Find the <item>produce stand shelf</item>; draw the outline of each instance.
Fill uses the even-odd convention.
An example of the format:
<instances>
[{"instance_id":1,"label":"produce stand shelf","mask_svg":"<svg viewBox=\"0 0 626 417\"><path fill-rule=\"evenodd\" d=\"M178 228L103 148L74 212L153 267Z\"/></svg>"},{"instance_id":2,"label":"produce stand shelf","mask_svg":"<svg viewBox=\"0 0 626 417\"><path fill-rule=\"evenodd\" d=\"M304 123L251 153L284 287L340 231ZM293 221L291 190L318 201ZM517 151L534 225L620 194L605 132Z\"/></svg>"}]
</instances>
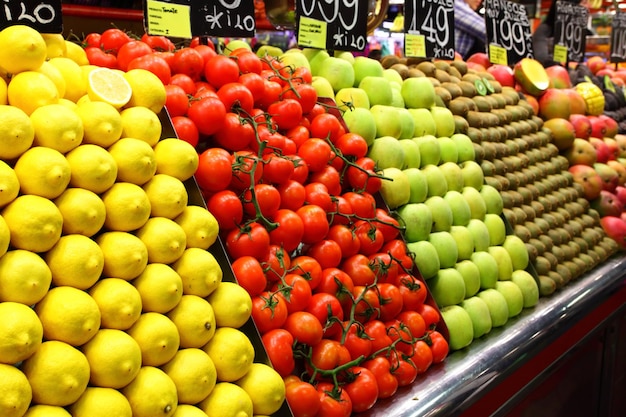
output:
<instances>
[{"instance_id":1,"label":"produce stand shelf","mask_svg":"<svg viewBox=\"0 0 626 417\"><path fill-rule=\"evenodd\" d=\"M537 306L512 319L503 327L493 330L485 337L474 341L469 347L451 354L442 364L432 367L422 378L387 401L379 401L374 408L359 415L371 417L473 416L504 415L511 406L507 401L519 393L522 402L526 389L540 382L543 373L591 335L612 317L626 315L626 257L619 255L611 258L603 264L549 297L541 298ZM574 382L586 386L592 397L594 389L601 390L590 378ZM619 388L609 386L604 388L604 396L619 392ZM622 358L621 385L625 383L623 376L626 372ZM614 350L623 354L626 346ZM580 400L591 402L589 398Z\"/></svg>"}]
</instances>

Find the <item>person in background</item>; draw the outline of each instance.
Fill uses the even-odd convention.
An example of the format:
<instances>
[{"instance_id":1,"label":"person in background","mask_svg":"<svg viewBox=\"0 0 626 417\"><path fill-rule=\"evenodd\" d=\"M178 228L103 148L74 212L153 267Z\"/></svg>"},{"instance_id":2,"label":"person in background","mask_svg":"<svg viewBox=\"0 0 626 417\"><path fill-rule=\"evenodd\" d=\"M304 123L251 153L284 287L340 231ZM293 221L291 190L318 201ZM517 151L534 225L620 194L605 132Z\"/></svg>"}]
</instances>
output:
<instances>
[{"instance_id":1,"label":"person in background","mask_svg":"<svg viewBox=\"0 0 626 417\"><path fill-rule=\"evenodd\" d=\"M477 52L486 52L486 27L484 17L477 12L483 0L455 0L454 7L454 15L455 51L465 59Z\"/></svg>"}]
</instances>

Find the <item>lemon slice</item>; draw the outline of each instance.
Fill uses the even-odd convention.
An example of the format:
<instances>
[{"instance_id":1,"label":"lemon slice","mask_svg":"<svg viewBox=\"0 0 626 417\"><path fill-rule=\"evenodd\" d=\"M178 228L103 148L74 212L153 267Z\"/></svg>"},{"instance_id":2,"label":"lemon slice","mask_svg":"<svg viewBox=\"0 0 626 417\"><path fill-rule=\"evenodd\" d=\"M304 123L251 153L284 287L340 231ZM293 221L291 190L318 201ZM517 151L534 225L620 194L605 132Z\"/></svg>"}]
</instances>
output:
<instances>
[{"instance_id":1,"label":"lemon slice","mask_svg":"<svg viewBox=\"0 0 626 417\"><path fill-rule=\"evenodd\" d=\"M88 95L91 100L96 101L104 101L119 109L128 103L132 94L132 90L130 85L126 79L120 73L104 67L91 70L88 75Z\"/></svg>"}]
</instances>

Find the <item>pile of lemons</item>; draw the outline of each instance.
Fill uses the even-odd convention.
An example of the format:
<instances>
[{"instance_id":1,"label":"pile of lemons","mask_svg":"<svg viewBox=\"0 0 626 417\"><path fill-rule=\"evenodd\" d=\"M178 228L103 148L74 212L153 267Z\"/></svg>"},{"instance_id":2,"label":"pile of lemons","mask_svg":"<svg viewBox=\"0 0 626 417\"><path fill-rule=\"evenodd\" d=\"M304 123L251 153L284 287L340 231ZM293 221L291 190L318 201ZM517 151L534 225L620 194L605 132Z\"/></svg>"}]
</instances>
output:
<instances>
[{"instance_id":1,"label":"pile of lemons","mask_svg":"<svg viewBox=\"0 0 626 417\"><path fill-rule=\"evenodd\" d=\"M223 279L222 269L209 249L219 235L217 221L205 208L188 204L187 180L191 178L199 162L194 147L176 138L161 138L162 128L158 115L165 103L165 88L154 74L140 69L123 72L90 66L82 49L58 35L43 35L26 26L16 25L0 31L0 302L0 415L6 417L101 417L235 416L272 415L284 402L284 382L270 366L255 362L255 351L249 338L240 328L250 318L251 300L244 288Z\"/></svg>"}]
</instances>

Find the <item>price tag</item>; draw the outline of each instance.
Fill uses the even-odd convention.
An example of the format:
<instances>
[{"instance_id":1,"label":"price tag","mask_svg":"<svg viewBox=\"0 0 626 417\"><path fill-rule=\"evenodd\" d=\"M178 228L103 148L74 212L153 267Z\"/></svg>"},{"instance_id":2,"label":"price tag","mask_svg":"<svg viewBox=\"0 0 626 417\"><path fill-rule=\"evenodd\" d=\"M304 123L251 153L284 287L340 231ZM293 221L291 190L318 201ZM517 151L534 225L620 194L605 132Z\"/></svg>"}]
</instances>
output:
<instances>
[{"instance_id":1,"label":"price tag","mask_svg":"<svg viewBox=\"0 0 626 417\"><path fill-rule=\"evenodd\" d=\"M180 4L168 3L161 1L147 0L144 13L144 23L146 31L149 35L158 35L190 39L192 36L190 14L190 6Z\"/></svg>"},{"instance_id":2,"label":"price tag","mask_svg":"<svg viewBox=\"0 0 626 417\"><path fill-rule=\"evenodd\" d=\"M300 32L303 17L305 25L313 21L325 22L325 41L324 46L317 46L321 49L352 51L364 51L367 44L367 2L356 0L296 0L296 20L299 46L306 47L302 42L310 42L310 35L309 31ZM301 35L305 35L303 40Z\"/></svg>"},{"instance_id":3,"label":"price tag","mask_svg":"<svg viewBox=\"0 0 626 417\"><path fill-rule=\"evenodd\" d=\"M562 45L567 47L567 61L576 62L583 62L586 46L586 31L589 13L586 7L574 4L564 1L557 1L556 6L556 16L554 40L554 45Z\"/></svg>"},{"instance_id":4,"label":"price tag","mask_svg":"<svg viewBox=\"0 0 626 417\"><path fill-rule=\"evenodd\" d=\"M558 62L564 65L565 64L567 63L568 54L568 50L567 46L557 44L554 47L553 53L553 57L554 61Z\"/></svg>"},{"instance_id":5,"label":"price tag","mask_svg":"<svg viewBox=\"0 0 626 417\"><path fill-rule=\"evenodd\" d=\"M490 62L499 63L506 61L506 65L513 65L525 57L533 58L532 43L532 36L531 27L526 10L524 5L506 0L485 0L484 4L485 10L485 18L487 34L487 38L489 45L489 56ZM506 58L502 56L504 50Z\"/></svg>"},{"instance_id":6,"label":"price tag","mask_svg":"<svg viewBox=\"0 0 626 417\"><path fill-rule=\"evenodd\" d=\"M405 43L405 56L416 57L426 57L426 41L424 35L410 34L408 32L405 36L404 45Z\"/></svg>"},{"instance_id":7,"label":"price tag","mask_svg":"<svg viewBox=\"0 0 626 417\"><path fill-rule=\"evenodd\" d=\"M617 11L613 16L612 21L612 27L610 43L610 62L626 62L626 14Z\"/></svg>"},{"instance_id":8,"label":"price tag","mask_svg":"<svg viewBox=\"0 0 626 417\"><path fill-rule=\"evenodd\" d=\"M9 0L4 0L2 6L0 13L0 30L13 25L25 25L33 28L42 33L63 33L62 9L61 0L23 0L19 1Z\"/></svg>"},{"instance_id":9,"label":"price tag","mask_svg":"<svg viewBox=\"0 0 626 417\"><path fill-rule=\"evenodd\" d=\"M454 0L405 0L404 9L405 53L406 57L422 57L448 59L454 59ZM411 49L407 49L407 38L419 35L424 39L424 53L418 56L419 50Z\"/></svg>"},{"instance_id":10,"label":"price tag","mask_svg":"<svg viewBox=\"0 0 626 417\"><path fill-rule=\"evenodd\" d=\"M313 48L324 49L326 45L327 33L327 26L326 22L321 21L314 19L303 17L300 20L298 28L298 40L300 45L304 47L309 47Z\"/></svg>"}]
</instances>

